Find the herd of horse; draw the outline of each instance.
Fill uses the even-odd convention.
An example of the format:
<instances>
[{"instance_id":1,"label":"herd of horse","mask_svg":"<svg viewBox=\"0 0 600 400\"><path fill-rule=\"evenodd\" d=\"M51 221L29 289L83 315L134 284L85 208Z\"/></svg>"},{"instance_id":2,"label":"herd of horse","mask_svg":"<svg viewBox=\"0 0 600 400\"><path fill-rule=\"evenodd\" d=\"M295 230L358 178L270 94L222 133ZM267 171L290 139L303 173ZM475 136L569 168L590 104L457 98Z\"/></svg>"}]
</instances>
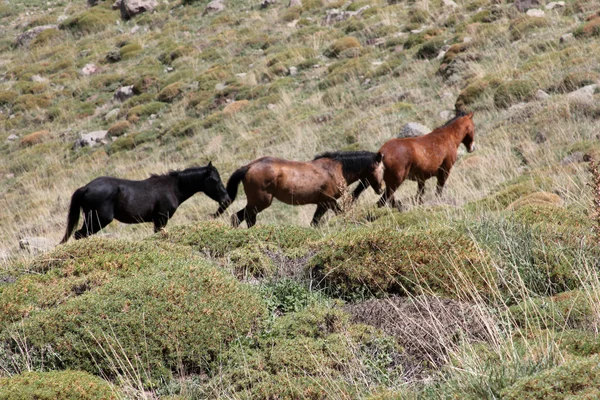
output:
<instances>
[{"instance_id":1,"label":"herd of horse","mask_svg":"<svg viewBox=\"0 0 600 400\"><path fill-rule=\"evenodd\" d=\"M60 243L65 243L70 237L78 224L81 211L83 211L83 225L74 235L75 239L81 239L96 233L106 226L114 219L124 223L153 222L155 232L161 231L180 205L197 192L203 192L220 205L214 217L221 215L236 198L239 184L243 184L248 204L232 216L232 225L236 227L245 220L248 227L255 226L257 214L270 206L274 198L291 205L317 204L311 225L316 226L329 209L338 214L341 210L337 201L353 182L360 182L351 195L354 202L367 187L382 195L378 202L379 207L389 205L400 209L401 203L393 198L395 191L407 179L418 182L417 200L421 204L426 180L435 176L437 180L437 194L441 195L451 169L457 158L457 150L462 142L470 153L475 150L473 113L467 114L460 113L442 126L425 135L412 138L397 138L387 141L377 153L365 151L331 152L321 154L307 162L291 161L273 157L262 157L238 169L232 174L225 188L216 168L210 163L204 167L196 167L161 175L153 175L146 180L136 181L100 176L73 193L69 209L66 233Z\"/></svg>"}]
</instances>

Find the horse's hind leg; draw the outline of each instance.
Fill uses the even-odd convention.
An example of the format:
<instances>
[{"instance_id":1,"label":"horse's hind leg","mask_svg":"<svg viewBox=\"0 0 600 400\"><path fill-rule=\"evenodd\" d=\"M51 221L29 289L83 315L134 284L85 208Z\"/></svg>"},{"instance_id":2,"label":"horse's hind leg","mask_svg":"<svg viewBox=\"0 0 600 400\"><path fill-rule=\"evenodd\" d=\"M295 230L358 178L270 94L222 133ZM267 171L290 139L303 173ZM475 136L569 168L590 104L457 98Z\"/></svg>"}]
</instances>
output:
<instances>
[{"instance_id":1,"label":"horse's hind leg","mask_svg":"<svg viewBox=\"0 0 600 400\"><path fill-rule=\"evenodd\" d=\"M74 236L76 240L84 238L92 235L98 232L106 226L111 222L113 218L111 213L104 212L95 210L84 210L84 220L83 225L81 229L75 232Z\"/></svg>"},{"instance_id":2,"label":"horse's hind leg","mask_svg":"<svg viewBox=\"0 0 600 400\"><path fill-rule=\"evenodd\" d=\"M317 208L314 214L311 222L311 226L315 227L318 226L323 215L327 212L328 208L323 204L318 204Z\"/></svg>"},{"instance_id":3,"label":"horse's hind leg","mask_svg":"<svg viewBox=\"0 0 600 400\"><path fill-rule=\"evenodd\" d=\"M423 204L423 197L425 190L425 181L423 180L418 180L418 184L417 199L418 204Z\"/></svg>"}]
</instances>

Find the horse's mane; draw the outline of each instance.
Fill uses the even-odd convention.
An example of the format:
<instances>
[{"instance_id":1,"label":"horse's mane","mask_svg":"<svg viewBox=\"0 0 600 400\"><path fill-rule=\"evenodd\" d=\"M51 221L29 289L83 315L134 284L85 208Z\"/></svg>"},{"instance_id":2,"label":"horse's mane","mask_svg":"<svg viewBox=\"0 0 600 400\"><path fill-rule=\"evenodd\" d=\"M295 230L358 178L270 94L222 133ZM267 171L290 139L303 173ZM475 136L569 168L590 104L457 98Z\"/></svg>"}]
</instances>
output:
<instances>
[{"instance_id":1,"label":"horse's mane","mask_svg":"<svg viewBox=\"0 0 600 400\"><path fill-rule=\"evenodd\" d=\"M313 160L316 160L324 158L329 158L341 163L344 171L350 173L359 173L368 168L376 161L377 153L365 151L336 151L334 152L327 152L316 155Z\"/></svg>"},{"instance_id":2,"label":"horse's mane","mask_svg":"<svg viewBox=\"0 0 600 400\"><path fill-rule=\"evenodd\" d=\"M462 117L468 115L468 114L463 111L456 111L456 115L452 118L446 122L441 126L435 129L443 128L447 127L452 124L457 120Z\"/></svg>"},{"instance_id":3,"label":"horse's mane","mask_svg":"<svg viewBox=\"0 0 600 400\"><path fill-rule=\"evenodd\" d=\"M165 174L151 174L150 178L170 177L177 178L181 180L183 184L192 183L204 175L208 168L209 167L203 166L205 167L191 167L186 169L180 170L172 170Z\"/></svg>"}]
</instances>

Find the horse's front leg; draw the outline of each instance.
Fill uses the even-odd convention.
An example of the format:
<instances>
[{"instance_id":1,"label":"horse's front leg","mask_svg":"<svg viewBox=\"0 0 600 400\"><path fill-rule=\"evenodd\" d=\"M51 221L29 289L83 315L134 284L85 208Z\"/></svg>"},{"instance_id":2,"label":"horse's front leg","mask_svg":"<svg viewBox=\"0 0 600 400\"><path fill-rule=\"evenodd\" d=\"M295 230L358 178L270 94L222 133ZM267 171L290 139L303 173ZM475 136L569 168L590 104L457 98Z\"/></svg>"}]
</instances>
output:
<instances>
[{"instance_id":1,"label":"horse's front leg","mask_svg":"<svg viewBox=\"0 0 600 400\"><path fill-rule=\"evenodd\" d=\"M317 208L314 214L311 222L311 226L315 227L319 225L321 219L328 209L325 205L320 203L321 204L318 204Z\"/></svg>"},{"instance_id":2,"label":"horse's front leg","mask_svg":"<svg viewBox=\"0 0 600 400\"><path fill-rule=\"evenodd\" d=\"M442 196L443 189L449 175L449 170L443 168L438 171L437 176L437 184L436 193L438 197Z\"/></svg>"},{"instance_id":3,"label":"horse's front leg","mask_svg":"<svg viewBox=\"0 0 600 400\"><path fill-rule=\"evenodd\" d=\"M369 185L367 183L363 183L363 181L359 181L359 183L357 187L355 189L352 194L352 202L355 202L363 192L367 189Z\"/></svg>"},{"instance_id":4,"label":"horse's front leg","mask_svg":"<svg viewBox=\"0 0 600 400\"><path fill-rule=\"evenodd\" d=\"M418 184L417 199L418 204L423 204L423 197L425 190L425 180L418 180Z\"/></svg>"}]
</instances>

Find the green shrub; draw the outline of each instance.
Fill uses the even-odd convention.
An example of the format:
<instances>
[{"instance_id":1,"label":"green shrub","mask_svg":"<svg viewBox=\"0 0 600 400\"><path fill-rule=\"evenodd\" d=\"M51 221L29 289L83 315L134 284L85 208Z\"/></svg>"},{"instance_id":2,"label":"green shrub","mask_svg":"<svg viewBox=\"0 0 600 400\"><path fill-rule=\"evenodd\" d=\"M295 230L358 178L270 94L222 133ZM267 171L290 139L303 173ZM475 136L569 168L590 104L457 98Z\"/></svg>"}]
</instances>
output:
<instances>
[{"instance_id":1,"label":"green shrub","mask_svg":"<svg viewBox=\"0 0 600 400\"><path fill-rule=\"evenodd\" d=\"M178 97L182 94L185 84L182 82L175 82L165 87L161 90L157 96L157 100L161 102L165 102L169 103L174 101Z\"/></svg>"},{"instance_id":2,"label":"green shrub","mask_svg":"<svg viewBox=\"0 0 600 400\"><path fill-rule=\"evenodd\" d=\"M38 108L42 108L43 109L48 108L51 104L52 96L47 94L33 95L35 94L26 94L19 96L14 100L13 107L13 111L27 111L34 110Z\"/></svg>"},{"instance_id":3,"label":"green shrub","mask_svg":"<svg viewBox=\"0 0 600 400\"><path fill-rule=\"evenodd\" d=\"M108 26L114 25L119 18L116 12L100 7L92 7L80 14L63 21L58 28L80 34L85 34L97 32L104 30Z\"/></svg>"},{"instance_id":4,"label":"green shrub","mask_svg":"<svg viewBox=\"0 0 600 400\"><path fill-rule=\"evenodd\" d=\"M158 113L164 108L165 104L161 102L150 102L150 103L139 105L132 108L127 111L128 118L136 114L138 117L147 116Z\"/></svg>"},{"instance_id":5,"label":"green shrub","mask_svg":"<svg viewBox=\"0 0 600 400\"><path fill-rule=\"evenodd\" d=\"M324 53L325 56L330 57L337 57L344 51L350 49L360 49L361 46L359 41L355 38L350 36L346 36L335 41Z\"/></svg>"},{"instance_id":6,"label":"green shrub","mask_svg":"<svg viewBox=\"0 0 600 400\"><path fill-rule=\"evenodd\" d=\"M511 80L513 81L504 82L499 86L494 94L494 104L500 108L506 108L518 102L527 101L533 97L536 87L534 83L528 80Z\"/></svg>"},{"instance_id":7,"label":"green shrub","mask_svg":"<svg viewBox=\"0 0 600 400\"><path fill-rule=\"evenodd\" d=\"M133 133L120 137L109 145L108 152L109 154L113 154L117 152L131 150L145 143L150 142L158 138L159 134L154 131L143 131Z\"/></svg>"},{"instance_id":8,"label":"green shrub","mask_svg":"<svg viewBox=\"0 0 600 400\"><path fill-rule=\"evenodd\" d=\"M419 24L424 24L428 22L430 20L431 16L427 10L419 8L412 10L410 13L409 21L412 23Z\"/></svg>"},{"instance_id":9,"label":"green shrub","mask_svg":"<svg viewBox=\"0 0 600 400\"><path fill-rule=\"evenodd\" d=\"M119 53L122 59L125 60L129 58L131 58L141 53L143 49L141 45L137 43L129 43L119 48Z\"/></svg>"},{"instance_id":10,"label":"green shrub","mask_svg":"<svg viewBox=\"0 0 600 400\"><path fill-rule=\"evenodd\" d=\"M43 46L53 43L57 42L65 38L65 34L57 29L47 29L43 31L37 36L33 40L30 45L30 47L34 47Z\"/></svg>"},{"instance_id":11,"label":"green shrub","mask_svg":"<svg viewBox=\"0 0 600 400\"><path fill-rule=\"evenodd\" d=\"M544 328L561 330L566 328L575 329L588 328L592 326L596 319L594 302L596 294L580 290L562 292L552 297L527 299L520 303L510 307L508 313L512 322L519 327L532 330L544 329Z\"/></svg>"},{"instance_id":12,"label":"green shrub","mask_svg":"<svg viewBox=\"0 0 600 400\"><path fill-rule=\"evenodd\" d=\"M13 103L19 95L18 93L12 90L3 90L1 91L0 92L0 106L9 106L13 104Z\"/></svg>"},{"instance_id":13,"label":"green shrub","mask_svg":"<svg viewBox=\"0 0 600 400\"><path fill-rule=\"evenodd\" d=\"M176 123L167 130L163 135L170 137L190 137L195 135L199 131L200 124L197 120L193 119L185 119Z\"/></svg>"},{"instance_id":14,"label":"green shrub","mask_svg":"<svg viewBox=\"0 0 600 400\"><path fill-rule=\"evenodd\" d=\"M574 91L582 87L593 84L597 83L600 79L600 74L596 72L592 71L585 71L581 72L572 72L566 75L563 79L560 89L566 92Z\"/></svg>"},{"instance_id":15,"label":"green shrub","mask_svg":"<svg viewBox=\"0 0 600 400\"><path fill-rule=\"evenodd\" d=\"M261 243L273 249L280 249L285 250L304 249L321 235L313 229L294 226L264 225L251 229L235 229L221 223L211 222L203 222L198 224L175 227L169 230L169 241L207 251L214 256L223 257L233 250L246 247L256 243ZM152 237L153 240L163 240L162 236L157 234Z\"/></svg>"},{"instance_id":16,"label":"green shrub","mask_svg":"<svg viewBox=\"0 0 600 400\"><path fill-rule=\"evenodd\" d=\"M519 380L514 384L501 392L502 398L507 399L532 400L536 399L543 400L582 399L598 398L600 395L600 355L595 355L588 358L578 358L568 361L556 367Z\"/></svg>"},{"instance_id":17,"label":"green shrub","mask_svg":"<svg viewBox=\"0 0 600 400\"><path fill-rule=\"evenodd\" d=\"M129 254L121 254L122 241L99 241L75 249L67 263L79 263L80 269L93 271L90 276L94 276L98 267L111 274L101 286L91 288L76 296L71 295L52 307L32 312L23 320L4 329L0 335L6 353L18 352L18 344L12 340L13 334L26 338L32 364L77 369L110 377L123 374L128 359L152 378L166 378L172 370L203 371L231 341L244 336L252 330L258 319L264 315L265 308L257 293L237 282L234 278L199 258L170 246L148 242L131 245ZM73 273L65 264L61 271ZM94 253L78 259L78 254ZM146 248L159 250L147 253ZM91 261L99 258L102 263Z\"/></svg>"},{"instance_id":18,"label":"green shrub","mask_svg":"<svg viewBox=\"0 0 600 400\"><path fill-rule=\"evenodd\" d=\"M398 351L393 340L379 333L371 327L350 324L347 315L339 310L321 306L312 306L300 312L291 313L277 319L269 330L246 344L234 347L222 355L220 373L206 386L225 389L234 398L291 399L324 399L333 397L350 398L361 398L360 390L367 391L368 382L373 382L371 373L399 374L393 360ZM365 374L360 382L350 383L353 369L359 366ZM385 361L376 362L371 354L375 354ZM208 392L204 397L214 397L218 394Z\"/></svg>"},{"instance_id":19,"label":"green shrub","mask_svg":"<svg viewBox=\"0 0 600 400\"><path fill-rule=\"evenodd\" d=\"M520 39L535 29L548 26L549 24L548 20L544 17L521 16L513 21L510 26L509 29L511 37L511 40L515 41Z\"/></svg>"},{"instance_id":20,"label":"green shrub","mask_svg":"<svg viewBox=\"0 0 600 400\"><path fill-rule=\"evenodd\" d=\"M127 121L119 121L114 124L108 129L108 135L111 136L120 136L127 132L131 126L129 122Z\"/></svg>"},{"instance_id":21,"label":"green shrub","mask_svg":"<svg viewBox=\"0 0 600 400\"><path fill-rule=\"evenodd\" d=\"M578 38L595 37L600 36L600 15L587 21L583 23L579 26L573 31L573 35Z\"/></svg>"},{"instance_id":22,"label":"green shrub","mask_svg":"<svg viewBox=\"0 0 600 400\"><path fill-rule=\"evenodd\" d=\"M484 297L495 283L495 277L486 262L486 255L480 252L475 243L467 236L455 230L440 226L435 228L417 229L410 231L399 231L386 228L373 227L348 229L329 236L318 242L315 246L319 251L308 263L312 274L337 295L349 298L367 293L371 295L390 294L419 294L422 289L453 298L474 295L470 290L476 290Z\"/></svg>"},{"instance_id":23,"label":"green shrub","mask_svg":"<svg viewBox=\"0 0 600 400\"><path fill-rule=\"evenodd\" d=\"M27 372L7 378L0 378L0 398L7 400L35 399L38 400L115 400L121 398L121 394L109 383L87 373L79 371L68 371L32 372Z\"/></svg>"},{"instance_id":24,"label":"green shrub","mask_svg":"<svg viewBox=\"0 0 600 400\"><path fill-rule=\"evenodd\" d=\"M417 51L416 56L418 58L425 59L429 59L437 57L441 49L445 43L444 39L441 37L436 37L422 44Z\"/></svg>"}]
</instances>

